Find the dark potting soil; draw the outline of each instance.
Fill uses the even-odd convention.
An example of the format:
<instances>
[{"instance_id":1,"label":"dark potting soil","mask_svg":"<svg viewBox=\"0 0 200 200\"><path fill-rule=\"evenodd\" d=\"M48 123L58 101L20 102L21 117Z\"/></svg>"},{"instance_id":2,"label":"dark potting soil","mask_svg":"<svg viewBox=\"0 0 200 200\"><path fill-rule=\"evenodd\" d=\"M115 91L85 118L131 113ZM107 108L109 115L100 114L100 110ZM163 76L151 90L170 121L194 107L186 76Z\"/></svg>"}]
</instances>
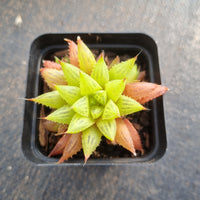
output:
<instances>
[{"instance_id":1,"label":"dark potting soil","mask_svg":"<svg viewBox=\"0 0 200 200\"><path fill-rule=\"evenodd\" d=\"M131 122L138 132L140 136L144 150L143 155L140 151L136 151L138 157L145 155L149 151L150 145L150 137L149 135L151 131L150 120L150 113L147 111L142 111L126 116L126 118ZM106 138L103 136L100 144L90 157L90 159L105 158L126 158L135 157L133 154L119 145L108 144ZM42 120L40 120L40 124L42 128L39 132L39 137L40 149L44 155L48 155L54 147L61 136L55 136L55 132L51 132L46 130L42 127ZM66 50L60 51L50 55L44 59L49 60L54 60L54 56L61 58L65 56L67 52ZM117 55L112 52L105 52L105 59L108 65ZM84 159L83 149L75 155L69 159ZM121 62L128 59L134 56L129 55L125 54L119 56ZM140 71L147 70L145 65L141 62L137 62L138 66L140 67ZM43 82L43 91L47 92L49 87ZM101 52L98 50L93 50L94 55L99 55ZM50 110L45 107L44 111L46 116ZM144 80L147 81L149 80L147 72ZM149 107L148 102L144 107ZM40 118L42 116L40 111ZM61 156L54 156L58 158Z\"/></svg>"}]
</instances>

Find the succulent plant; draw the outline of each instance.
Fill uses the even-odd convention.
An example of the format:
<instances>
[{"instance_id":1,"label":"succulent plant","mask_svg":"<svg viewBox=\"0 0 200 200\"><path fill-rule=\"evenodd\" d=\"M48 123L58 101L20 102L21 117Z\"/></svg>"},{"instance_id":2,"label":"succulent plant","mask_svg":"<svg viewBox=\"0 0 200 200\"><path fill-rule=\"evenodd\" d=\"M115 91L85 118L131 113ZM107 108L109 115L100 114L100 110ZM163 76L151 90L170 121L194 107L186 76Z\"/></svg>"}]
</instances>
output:
<instances>
[{"instance_id":1,"label":"succulent plant","mask_svg":"<svg viewBox=\"0 0 200 200\"><path fill-rule=\"evenodd\" d=\"M44 80L52 91L43 94L29 100L51 108L52 112L42 120L47 120L47 128L56 130L57 134L62 136L57 143L49 155L50 156L62 154L59 163L71 157L83 148L85 159L85 163L100 143L103 135L107 140L120 145L127 149L136 156L136 150L143 151L139 134L130 122L125 116L146 109L143 105L152 99L164 94L168 90L167 87L151 83L138 81L138 77L140 73L138 68L135 62L138 55L123 62L122 63L117 56L109 66L105 61L103 52L96 60L94 55L82 40L78 36L77 43L65 38L69 45L69 56L63 60L55 57L55 62L51 61L43 61L44 68L41 68L41 74Z\"/></svg>"}]
</instances>

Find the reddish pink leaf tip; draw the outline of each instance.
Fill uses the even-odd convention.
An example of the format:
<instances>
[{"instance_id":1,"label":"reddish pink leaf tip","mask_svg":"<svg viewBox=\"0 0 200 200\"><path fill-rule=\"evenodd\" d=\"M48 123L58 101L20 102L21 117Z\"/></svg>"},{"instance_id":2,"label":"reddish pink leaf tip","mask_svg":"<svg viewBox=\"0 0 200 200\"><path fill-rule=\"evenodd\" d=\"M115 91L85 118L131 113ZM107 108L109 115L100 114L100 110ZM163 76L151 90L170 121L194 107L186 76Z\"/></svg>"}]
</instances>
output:
<instances>
[{"instance_id":1,"label":"reddish pink leaf tip","mask_svg":"<svg viewBox=\"0 0 200 200\"><path fill-rule=\"evenodd\" d=\"M73 44L71 43L75 43L71 40L66 38L64 38L64 42L65 40L67 42L69 46Z\"/></svg>"},{"instance_id":2,"label":"reddish pink leaf tip","mask_svg":"<svg viewBox=\"0 0 200 200\"><path fill-rule=\"evenodd\" d=\"M105 54L103 50L100 55L100 58L104 58Z\"/></svg>"},{"instance_id":3,"label":"reddish pink leaf tip","mask_svg":"<svg viewBox=\"0 0 200 200\"><path fill-rule=\"evenodd\" d=\"M54 69L61 70L61 68L60 64L57 63L53 61L47 60L42 60L43 66L44 68L49 69Z\"/></svg>"},{"instance_id":4,"label":"reddish pink leaf tip","mask_svg":"<svg viewBox=\"0 0 200 200\"><path fill-rule=\"evenodd\" d=\"M85 155L85 160L84 165L85 165L90 156L91 155Z\"/></svg>"},{"instance_id":5,"label":"reddish pink leaf tip","mask_svg":"<svg viewBox=\"0 0 200 200\"><path fill-rule=\"evenodd\" d=\"M40 70L41 74L45 69L46 68L41 68Z\"/></svg>"},{"instance_id":6,"label":"reddish pink leaf tip","mask_svg":"<svg viewBox=\"0 0 200 200\"><path fill-rule=\"evenodd\" d=\"M64 42L65 41L69 43L71 42L71 40L66 38L64 38Z\"/></svg>"},{"instance_id":7,"label":"reddish pink leaf tip","mask_svg":"<svg viewBox=\"0 0 200 200\"><path fill-rule=\"evenodd\" d=\"M29 98L31 99L26 99L24 100L33 101L34 103L35 99L33 98Z\"/></svg>"},{"instance_id":8,"label":"reddish pink leaf tip","mask_svg":"<svg viewBox=\"0 0 200 200\"><path fill-rule=\"evenodd\" d=\"M143 106L143 110L150 111L151 109L144 107Z\"/></svg>"},{"instance_id":9,"label":"reddish pink leaf tip","mask_svg":"<svg viewBox=\"0 0 200 200\"><path fill-rule=\"evenodd\" d=\"M56 163L59 164L65 162L63 161L65 160L61 157L59 161Z\"/></svg>"},{"instance_id":10,"label":"reddish pink leaf tip","mask_svg":"<svg viewBox=\"0 0 200 200\"><path fill-rule=\"evenodd\" d=\"M52 156L52 152L47 156L50 157Z\"/></svg>"},{"instance_id":11,"label":"reddish pink leaf tip","mask_svg":"<svg viewBox=\"0 0 200 200\"><path fill-rule=\"evenodd\" d=\"M41 117L37 119L47 120L47 117Z\"/></svg>"}]
</instances>

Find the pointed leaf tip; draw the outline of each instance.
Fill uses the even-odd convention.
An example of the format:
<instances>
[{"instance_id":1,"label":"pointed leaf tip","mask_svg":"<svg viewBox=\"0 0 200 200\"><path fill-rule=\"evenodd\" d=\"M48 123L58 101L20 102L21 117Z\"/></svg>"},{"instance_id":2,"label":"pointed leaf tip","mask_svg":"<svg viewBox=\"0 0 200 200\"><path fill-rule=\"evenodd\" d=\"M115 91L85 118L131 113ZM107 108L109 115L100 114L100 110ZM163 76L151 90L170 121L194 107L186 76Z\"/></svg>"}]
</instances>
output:
<instances>
[{"instance_id":1,"label":"pointed leaf tip","mask_svg":"<svg viewBox=\"0 0 200 200\"><path fill-rule=\"evenodd\" d=\"M32 99L34 98L27 98L19 97L15 99L19 100L30 101L34 102Z\"/></svg>"},{"instance_id":2,"label":"pointed leaf tip","mask_svg":"<svg viewBox=\"0 0 200 200\"><path fill-rule=\"evenodd\" d=\"M24 100L35 102L35 98L31 98L27 99L25 98Z\"/></svg>"},{"instance_id":3,"label":"pointed leaf tip","mask_svg":"<svg viewBox=\"0 0 200 200\"><path fill-rule=\"evenodd\" d=\"M68 42L69 48L69 52L70 64L75 65L73 66L79 67L78 56L78 49L77 44L73 41L69 39L65 38L64 40Z\"/></svg>"},{"instance_id":4,"label":"pointed leaf tip","mask_svg":"<svg viewBox=\"0 0 200 200\"><path fill-rule=\"evenodd\" d=\"M69 42L72 40L65 38L64 37L64 41Z\"/></svg>"},{"instance_id":5,"label":"pointed leaf tip","mask_svg":"<svg viewBox=\"0 0 200 200\"><path fill-rule=\"evenodd\" d=\"M136 57L133 58L128 60L120 63L113 66L109 71L110 80L114 80L119 79L127 78L128 75L132 69L134 65L136 58Z\"/></svg>"},{"instance_id":6,"label":"pointed leaf tip","mask_svg":"<svg viewBox=\"0 0 200 200\"><path fill-rule=\"evenodd\" d=\"M91 155L84 155L85 159L84 160L84 165L85 165L90 156Z\"/></svg>"},{"instance_id":7,"label":"pointed leaf tip","mask_svg":"<svg viewBox=\"0 0 200 200\"><path fill-rule=\"evenodd\" d=\"M86 162L90 156L95 150L100 143L102 134L98 129L96 126L91 126L91 127L82 132L82 140L83 150L85 157L85 164Z\"/></svg>"},{"instance_id":8,"label":"pointed leaf tip","mask_svg":"<svg viewBox=\"0 0 200 200\"><path fill-rule=\"evenodd\" d=\"M140 52L133 58L136 58L136 61L138 57L142 52L143 50L138 51Z\"/></svg>"},{"instance_id":9,"label":"pointed leaf tip","mask_svg":"<svg viewBox=\"0 0 200 200\"><path fill-rule=\"evenodd\" d=\"M120 63L120 59L119 56L116 56L115 58L111 63L108 68L110 69L111 68L115 65Z\"/></svg>"},{"instance_id":10,"label":"pointed leaf tip","mask_svg":"<svg viewBox=\"0 0 200 200\"><path fill-rule=\"evenodd\" d=\"M130 72L127 76L127 83L130 83L135 81L135 79L136 81L138 77L140 72L139 71L139 70L136 64L134 64L134 66Z\"/></svg>"},{"instance_id":11,"label":"pointed leaf tip","mask_svg":"<svg viewBox=\"0 0 200 200\"><path fill-rule=\"evenodd\" d=\"M104 49L97 58L96 61L97 59L97 63L101 57L102 58L104 59L105 54Z\"/></svg>"},{"instance_id":12,"label":"pointed leaf tip","mask_svg":"<svg viewBox=\"0 0 200 200\"><path fill-rule=\"evenodd\" d=\"M61 69L62 69L62 68L59 62L60 59L56 56L54 56L54 58L55 62L59 64Z\"/></svg>"},{"instance_id":13,"label":"pointed leaf tip","mask_svg":"<svg viewBox=\"0 0 200 200\"><path fill-rule=\"evenodd\" d=\"M96 64L96 62L95 58L93 54L83 41L82 41L80 37L78 35L77 39L78 47L78 58L80 69L84 71L85 73L90 74L91 74L92 70L93 69L95 64Z\"/></svg>"},{"instance_id":14,"label":"pointed leaf tip","mask_svg":"<svg viewBox=\"0 0 200 200\"><path fill-rule=\"evenodd\" d=\"M61 70L61 65L56 62L47 60L43 60L42 63L43 61L43 67L45 68L54 69Z\"/></svg>"},{"instance_id":15,"label":"pointed leaf tip","mask_svg":"<svg viewBox=\"0 0 200 200\"><path fill-rule=\"evenodd\" d=\"M81 37L79 36L77 36L77 41L81 40Z\"/></svg>"}]
</instances>

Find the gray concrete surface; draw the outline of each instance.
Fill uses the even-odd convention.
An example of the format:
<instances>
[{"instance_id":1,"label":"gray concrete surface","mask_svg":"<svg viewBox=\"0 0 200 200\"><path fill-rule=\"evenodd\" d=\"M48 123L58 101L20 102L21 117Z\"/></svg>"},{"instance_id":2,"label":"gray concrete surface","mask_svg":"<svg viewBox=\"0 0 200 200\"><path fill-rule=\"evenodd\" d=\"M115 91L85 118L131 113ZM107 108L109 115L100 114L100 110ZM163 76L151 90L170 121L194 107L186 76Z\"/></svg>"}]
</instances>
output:
<instances>
[{"instance_id":1,"label":"gray concrete surface","mask_svg":"<svg viewBox=\"0 0 200 200\"><path fill-rule=\"evenodd\" d=\"M161 200L172 199L199 199L200 191L200 158L199 154L200 148L200 126L199 122L200 118L199 110L200 96L200 19L200 1L196 0L170 1L103 0L99 1L80 0L56 1L51 0L43 1L30 1L0 0L0 7L0 97L0 199L4 200L77 199L107 199L112 200L121 199L125 200L136 199L157 199ZM38 167L31 164L22 156L21 141L23 118L23 102L17 98L25 96L27 65L30 45L34 38L39 35L48 32L143 32L152 36L158 44L160 66L163 85L168 86L171 90L164 98L166 125L168 144L168 148L164 157L157 162L151 164L127 166L99 167L70 168L62 167ZM22 17L23 23L19 26L14 25L15 19L19 13Z\"/></svg>"}]
</instances>

